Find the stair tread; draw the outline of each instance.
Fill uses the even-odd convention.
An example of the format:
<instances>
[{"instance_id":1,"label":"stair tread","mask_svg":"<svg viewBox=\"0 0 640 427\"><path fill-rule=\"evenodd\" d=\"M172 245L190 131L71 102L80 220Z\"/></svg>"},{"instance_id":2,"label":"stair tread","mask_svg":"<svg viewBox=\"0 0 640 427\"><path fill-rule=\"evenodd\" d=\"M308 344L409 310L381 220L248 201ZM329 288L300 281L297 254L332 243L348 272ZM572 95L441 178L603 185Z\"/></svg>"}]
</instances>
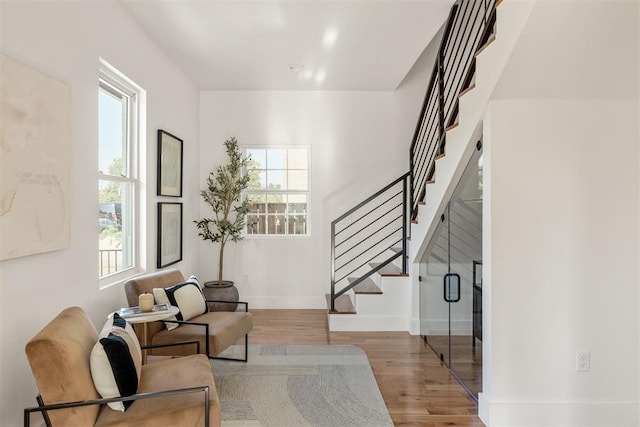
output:
<instances>
[{"instance_id":1,"label":"stair tread","mask_svg":"<svg viewBox=\"0 0 640 427\"><path fill-rule=\"evenodd\" d=\"M464 96L464 95L468 93L474 89L475 89L475 84L471 84L471 85L462 91L460 93L458 96L459 98Z\"/></svg>"},{"instance_id":2,"label":"stair tread","mask_svg":"<svg viewBox=\"0 0 640 427\"><path fill-rule=\"evenodd\" d=\"M445 157L446 155L447 154L444 153L440 154L434 157L434 160L438 160Z\"/></svg>"},{"instance_id":3,"label":"stair tread","mask_svg":"<svg viewBox=\"0 0 640 427\"><path fill-rule=\"evenodd\" d=\"M356 294L383 294L383 292L371 278L367 278L362 282L357 285L353 289ZM357 280L357 277L352 277L348 278L349 283L350 282Z\"/></svg>"},{"instance_id":4,"label":"stair tread","mask_svg":"<svg viewBox=\"0 0 640 427\"><path fill-rule=\"evenodd\" d=\"M326 294L327 307L330 314L356 314L356 312L350 297L349 295L345 294L337 298L335 302L335 311L331 311L331 294Z\"/></svg>"},{"instance_id":5,"label":"stair tread","mask_svg":"<svg viewBox=\"0 0 640 427\"><path fill-rule=\"evenodd\" d=\"M396 247L392 247L389 249L397 254L402 252L403 250L402 246L394 246ZM408 257L406 254L405 257Z\"/></svg>"},{"instance_id":6,"label":"stair tread","mask_svg":"<svg viewBox=\"0 0 640 427\"><path fill-rule=\"evenodd\" d=\"M409 276L406 274L402 274L402 269L393 264L388 264L376 272L382 276ZM379 263L370 263L370 265L374 268L375 268L381 264Z\"/></svg>"},{"instance_id":7,"label":"stair tread","mask_svg":"<svg viewBox=\"0 0 640 427\"><path fill-rule=\"evenodd\" d=\"M451 131L452 130L459 126L459 124L460 123L456 122L445 128L445 132Z\"/></svg>"},{"instance_id":8,"label":"stair tread","mask_svg":"<svg viewBox=\"0 0 640 427\"><path fill-rule=\"evenodd\" d=\"M474 55L476 58L480 54L494 41L495 41L495 35L491 35L488 39L486 43L479 48Z\"/></svg>"}]
</instances>

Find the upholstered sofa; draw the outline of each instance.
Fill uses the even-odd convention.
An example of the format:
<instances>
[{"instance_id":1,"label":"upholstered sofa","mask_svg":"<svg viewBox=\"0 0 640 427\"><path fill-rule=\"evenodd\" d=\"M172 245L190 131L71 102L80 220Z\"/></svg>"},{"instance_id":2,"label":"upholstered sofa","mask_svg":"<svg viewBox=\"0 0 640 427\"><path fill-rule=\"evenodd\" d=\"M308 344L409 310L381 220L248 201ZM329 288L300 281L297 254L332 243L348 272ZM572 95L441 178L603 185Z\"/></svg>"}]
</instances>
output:
<instances>
[{"instance_id":1,"label":"upholstered sofa","mask_svg":"<svg viewBox=\"0 0 640 427\"><path fill-rule=\"evenodd\" d=\"M244 305L245 311L233 311L207 312L192 318L187 321L178 321L179 326L173 330L169 330L162 321L147 323L147 338L150 345L158 345L197 340L200 342L200 352L211 358L219 358L246 361L247 357L248 334L253 328L253 317L248 311L248 304L244 302L239 302L240 305ZM153 288L166 288L186 282L183 275L177 268L139 276L126 282L125 289L127 300L130 307L137 306L139 295L143 293L153 293ZM244 338L244 357L219 357L220 352ZM150 355L181 355L188 354L191 349L183 346L179 347L156 348L151 351ZM137 332L142 325L135 325Z\"/></svg>"},{"instance_id":2,"label":"upholstered sofa","mask_svg":"<svg viewBox=\"0 0 640 427\"><path fill-rule=\"evenodd\" d=\"M48 407L44 415L50 426L129 426L133 427L180 426L220 426L220 407L209 360L200 354L168 359L141 366L141 372L136 394L122 398L101 399L95 386L90 359L99 336L93 324L85 312L80 307L71 307L64 310L26 344L26 353L40 395L38 399L40 407L26 408L25 413L25 425L29 425L31 412L40 411L46 405L76 402L70 405L62 405L63 409ZM118 399L135 400L125 412L116 411L103 404Z\"/></svg>"}]
</instances>

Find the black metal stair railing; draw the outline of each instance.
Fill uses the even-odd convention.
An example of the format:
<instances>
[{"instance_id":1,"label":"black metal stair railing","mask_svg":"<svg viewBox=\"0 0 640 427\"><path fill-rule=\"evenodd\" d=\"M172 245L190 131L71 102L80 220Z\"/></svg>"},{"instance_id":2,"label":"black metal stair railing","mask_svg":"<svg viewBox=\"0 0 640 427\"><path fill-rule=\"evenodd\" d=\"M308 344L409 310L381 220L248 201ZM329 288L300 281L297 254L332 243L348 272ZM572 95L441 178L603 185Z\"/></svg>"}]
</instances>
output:
<instances>
[{"instance_id":1,"label":"black metal stair railing","mask_svg":"<svg viewBox=\"0 0 640 427\"><path fill-rule=\"evenodd\" d=\"M460 94L472 85L475 74L475 54L490 38L494 31L496 15L495 8L496 0L459 0L451 9L428 86L410 150L411 192L411 205L413 216L417 215L418 203L424 200L427 183L432 180L435 172L435 160L438 155L444 154L446 142L446 129L456 123L458 114L458 99Z\"/></svg>"},{"instance_id":2,"label":"black metal stair railing","mask_svg":"<svg viewBox=\"0 0 640 427\"><path fill-rule=\"evenodd\" d=\"M410 221L417 216L418 206L425 199L426 185L434 178L436 158L445 153L447 129L455 124L458 118L458 101L460 94L473 84L476 68L475 55L489 40L495 31L496 15L496 0L458 0L451 8L429 82L410 149L410 171L339 217L331 223L331 311L335 311L335 300L398 258L402 256L402 273L407 274L407 240L410 233ZM395 247L401 248L395 251L390 250Z\"/></svg>"},{"instance_id":3,"label":"black metal stair railing","mask_svg":"<svg viewBox=\"0 0 640 427\"><path fill-rule=\"evenodd\" d=\"M345 213L331 223L331 259L332 267L331 290L331 311L335 311L335 300L399 257L406 253L406 249L409 223L409 202L408 197L409 173L406 173ZM407 273L407 258L402 256L402 272ZM390 250L395 247L399 248L398 252ZM370 266L375 261L376 267Z\"/></svg>"}]
</instances>

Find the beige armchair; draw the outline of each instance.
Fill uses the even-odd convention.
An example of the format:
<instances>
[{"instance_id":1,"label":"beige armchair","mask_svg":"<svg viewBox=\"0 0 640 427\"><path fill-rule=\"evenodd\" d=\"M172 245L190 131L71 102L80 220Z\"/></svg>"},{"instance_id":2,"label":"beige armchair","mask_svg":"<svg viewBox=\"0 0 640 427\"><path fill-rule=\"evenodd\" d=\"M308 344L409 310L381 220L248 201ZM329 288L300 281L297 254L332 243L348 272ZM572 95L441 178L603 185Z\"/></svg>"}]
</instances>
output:
<instances>
[{"instance_id":1,"label":"beige armchair","mask_svg":"<svg viewBox=\"0 0 640 427\"><path fill-rule=\"evenodd\" d=\"M252 314L248 312L248 303L239 301L238 304L244 305L245 311L225 312L208 312L195 317L187 321L172 321L181 325L173 330L168 330L162 321L147 323L147 338L151 345L169 344L196 340L200 342L201 352L211 358L242 361L247 362L248 334L253 328ZM179 270L173 269L139 276L126 282L125 287L126 296L129 306L138 306L138 296L143 293L153 293L153 288L164 288L182 283L186 280ZM244 338L244 358L231 358L217 356L223 351ZM166 348L155 348L148 354L153 355L183 355L191 349L180 347L168 347ZM140 325L134 325L139 336L141 336Z\"/></svg>"},{"instance_id":2,"label":"beige armchair","mask_svg":"<svg viewBox=\"0 0 640 427\"><path fill-rule=\"evenodd\" d=\"M29 426L32 412L41 412L48 426L116 426L120 427L191 426L220 426L220 407L209 360L200 354L170 359L142 366L137 393L127 397L101 399L94 385L90 364L91 351L98 339L98 333L86 313L80 307L71 307L64 310L27 343L26 352L39 392L37 407L26 408L24 412L24 425ZM107 402L136 400L125 412L116 411L109 408Z\"/></svg>"}]
</instances>

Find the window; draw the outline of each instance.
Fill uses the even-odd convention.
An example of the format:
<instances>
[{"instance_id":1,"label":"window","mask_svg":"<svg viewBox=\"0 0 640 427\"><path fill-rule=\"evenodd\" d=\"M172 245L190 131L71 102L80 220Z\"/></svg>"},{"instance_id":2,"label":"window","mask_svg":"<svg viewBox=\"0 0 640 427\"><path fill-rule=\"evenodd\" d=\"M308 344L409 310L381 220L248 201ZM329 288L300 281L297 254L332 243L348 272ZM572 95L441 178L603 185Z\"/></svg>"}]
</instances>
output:
<instances>
[{"instance_id":1,"label":"window","mask_svg":"<svg viewBox=\"0 0 640 427\"><path fill-rule=\"evenodd\" d=\"M99 276L102 284L120 280L136 272L139 262L138 217L137 213L139 190L137 159L138 159L139 99L142 90L119 73L106 63L101 62L100 74L98 86L98 123L99 127L98 144L98 181L99 197L98 220L99 260Z\"/></svg>"},{"instance_id":2,"label":"window","mask_svg":"<svg viewBox=\"0 0 640 427\"><path fill-rule=\"evenodd\" d=\"M251 157L247 172L252 177L246 195L249 205L249 211L247 217L247 236L309 236L308 217L309 193L309 151L307 147L250 147L246 148L246 155Z\"/></svg>"}]
</instances>

